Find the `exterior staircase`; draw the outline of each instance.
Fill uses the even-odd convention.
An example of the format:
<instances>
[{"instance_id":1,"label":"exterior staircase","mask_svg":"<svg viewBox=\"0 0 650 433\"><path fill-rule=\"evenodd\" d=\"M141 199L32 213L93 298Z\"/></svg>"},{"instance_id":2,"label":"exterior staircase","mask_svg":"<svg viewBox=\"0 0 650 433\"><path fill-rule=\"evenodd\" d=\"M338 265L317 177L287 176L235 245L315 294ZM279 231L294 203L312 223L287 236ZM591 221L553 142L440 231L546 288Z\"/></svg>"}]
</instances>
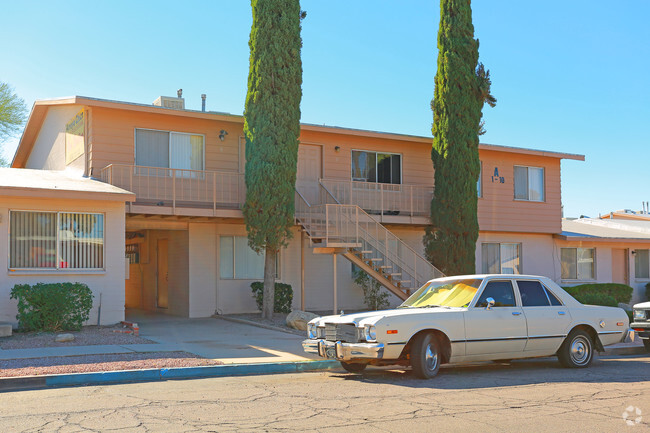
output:
<instances>
[{"instance_id":1,"label":"exterior staircase","mask_svg":"<svg viewBox=\"0 0 650 433\"><path fill-rule=\"evenodd\" d=\"M340 254L360 268L391 292L403 300L429 280L444 275L423 257L358 206L339 203L326 187L320 184L319 197L319 204L310 205L301 193L296 190L295 211L296 220L304 229L315 248L315 253Z\"/></svg>"}]
</instances>

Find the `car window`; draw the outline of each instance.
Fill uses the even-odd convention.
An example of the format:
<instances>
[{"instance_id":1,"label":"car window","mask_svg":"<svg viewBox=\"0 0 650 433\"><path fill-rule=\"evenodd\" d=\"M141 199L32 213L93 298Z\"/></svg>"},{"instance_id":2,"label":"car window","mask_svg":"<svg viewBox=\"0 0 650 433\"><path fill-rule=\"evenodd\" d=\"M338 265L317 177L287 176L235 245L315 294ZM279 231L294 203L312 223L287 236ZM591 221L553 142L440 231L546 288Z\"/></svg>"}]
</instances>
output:
<instances>
[{"instance_id":1,"label":"car window","mask_svg":"<svg viewBox=\"0 0 650 433\"><path fill-rule=\"evenodd\" d=\"M561 301L549 290L545 286L546 292L550 300L552 306L561 306L563 305Z\"/></svg>"},{"instance_id":2,"label":"car window","mask_svg":"<svg viewBox=\"0 0 650 433\"><path fill-rule=\"evenodd\" d=\"M548 306L550 305L544 288L540 282L536 281L517 280L517 283L521 297L523 307Z\"/></svg>"},{"instance_id":3,"label":"car window","mask_svg":"<svg viewBox=\"0 0 650 433\"><path fill-rule=\"evenodd\" d=\"M515 299L512 284L510 281L491 281L487 283L476 305L476 307L486 307L487 303L486 299L490 297L494 299L495 301L494 307L515 307Z\"/></svg>"}]
</instances>

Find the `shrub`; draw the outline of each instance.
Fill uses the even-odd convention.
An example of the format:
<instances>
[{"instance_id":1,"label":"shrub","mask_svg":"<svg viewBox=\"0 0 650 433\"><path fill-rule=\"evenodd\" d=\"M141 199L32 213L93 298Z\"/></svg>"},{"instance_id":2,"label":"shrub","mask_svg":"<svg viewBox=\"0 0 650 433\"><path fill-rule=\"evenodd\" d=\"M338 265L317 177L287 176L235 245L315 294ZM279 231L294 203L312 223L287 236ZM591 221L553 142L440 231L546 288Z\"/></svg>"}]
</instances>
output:
<instances>
[{"instance_id":1,"label":"shrub","mask_svg":"<svg viewBox=\"0 0 650 433\"><path fill-rule=\"evenodd\" d=\"M585 292L574 295L575 299L583 304L594 305L606 306L617 307L618 303L614 297L605 294L599 293L583 293Z\"/></svg>"},{"instance_id":2,"label":"shrub","mask_svg":"<svg viewBox=\"0 0 650 433\"><path fill-rule=\"evenodd\" d=\"M625 284L607 283L590 283L569 287L564 287L565 290L577 299L583 294L600 294L612 297L616 302L616 306L620 303L628 304L632 298L633 288Z\"/></svg>"},{"instance_id":3,"label":"shrub","mask_svg":"<svg viewBox=\"0 0 650 433\"><path fill-rule=\"evenodd\" d=\"M12 288L10 298L18 300L18 311L17 318L20 331L38 331L57 332L63 330L79 330L84 322L88 320L93 298L92 292L85 283L39 283L33 286L26 284L17 284Z\"/></svg>"},{"instance_id":4,"label":"shrub","mask_svg":"<svg viewBox=\"0 0 650 433\"><path fill-rule=\"evenodd\" d=\"M386 309L389 305L388 299L389 295L386 291L381 291L381 285L374 279L370 277L367 273L362 270L355 272L354 282L363 289L364 297L364 303L368 309L375 310Z\"/></svg>"},{"instance_id":5,"label":"shrub","mask_svg":"<svg viewBox=\"0 0 650 433\"><path fill-rule=\"evenodd\" d=\"M650 282L648 282L647 284L646 282L645 289L646 298L649 302L650 300Z\"/></svg>"},{"instance_id":6,"label":"shrub","mask_svg":"<svg viewBox=\"0 0 650 433\"><path fill-rule=\"evenodd\" d=\"M274 307L274 312L281 313L290 313L293 299L293 291L291 285L283 283L275 282ZM262 312L263 304L263 291L264 283L259 281L251 283L251 287L258 309Z\"/></svg>"}]
</instances>

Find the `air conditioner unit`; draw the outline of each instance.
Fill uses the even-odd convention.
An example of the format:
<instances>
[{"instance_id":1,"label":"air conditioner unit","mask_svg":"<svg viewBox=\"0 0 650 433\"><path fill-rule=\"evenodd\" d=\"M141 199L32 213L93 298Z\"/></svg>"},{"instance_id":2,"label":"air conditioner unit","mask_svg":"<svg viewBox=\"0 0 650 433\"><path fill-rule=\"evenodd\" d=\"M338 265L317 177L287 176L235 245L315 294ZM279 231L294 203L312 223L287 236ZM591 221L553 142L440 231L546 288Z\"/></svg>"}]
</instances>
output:
<instances>
[{"instance_id":1,"label":"air conditioner unit","mask_svg":"<svg viewBox=\"0 0 650 433\"><path fill-rule=\"evenodd\" d=\"M180 110L185 110L184 102L184 98L173 97L163 96L159 96L153 103L154 106L159 106L165 108L175 109Z\"/></svg>"}]
</instances>

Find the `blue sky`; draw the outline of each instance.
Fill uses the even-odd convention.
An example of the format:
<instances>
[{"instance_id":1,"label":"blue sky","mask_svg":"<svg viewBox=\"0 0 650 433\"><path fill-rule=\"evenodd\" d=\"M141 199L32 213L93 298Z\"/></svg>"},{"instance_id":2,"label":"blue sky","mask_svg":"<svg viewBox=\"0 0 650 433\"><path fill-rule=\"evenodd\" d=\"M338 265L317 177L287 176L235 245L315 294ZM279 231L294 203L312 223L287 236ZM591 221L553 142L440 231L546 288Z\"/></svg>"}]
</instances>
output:
<instances>
[{"instance_id":1,"label":"blue sky","mask_svg":"<svg viewBox=\"0 0 650 433\"><path fill-rule=\"evenodd\" d=\"M490 69L497 108L484 108L487 132L480 140L487 143L582 154L587 160L562 162L562 193L566 216L594 215L624 208L640 209L642 200L650 200L650 71L650 1L632 0L617 3L600 0L549 0L542 2L491 0L473 1L474 34L480 39L480 59ZM116 0L109 2L68 3L44 1L2 2L0 80L11 84L30 107L36 99L78 95L145 103L183 87L187 108L200 109L200 93L206 93L208 110L242 114L248 70L248 39L251 21L250 2L243 0L165 2ZM308 14L303 24L303 98L301 108L303 122L429 136L432 119L430 108L437 57L436 40L439 18L438 1L351 0L302 0L301 5ZM18 142L13 140L5 144L4 154L10 159Z\"/></svg>"}]
</instances>

